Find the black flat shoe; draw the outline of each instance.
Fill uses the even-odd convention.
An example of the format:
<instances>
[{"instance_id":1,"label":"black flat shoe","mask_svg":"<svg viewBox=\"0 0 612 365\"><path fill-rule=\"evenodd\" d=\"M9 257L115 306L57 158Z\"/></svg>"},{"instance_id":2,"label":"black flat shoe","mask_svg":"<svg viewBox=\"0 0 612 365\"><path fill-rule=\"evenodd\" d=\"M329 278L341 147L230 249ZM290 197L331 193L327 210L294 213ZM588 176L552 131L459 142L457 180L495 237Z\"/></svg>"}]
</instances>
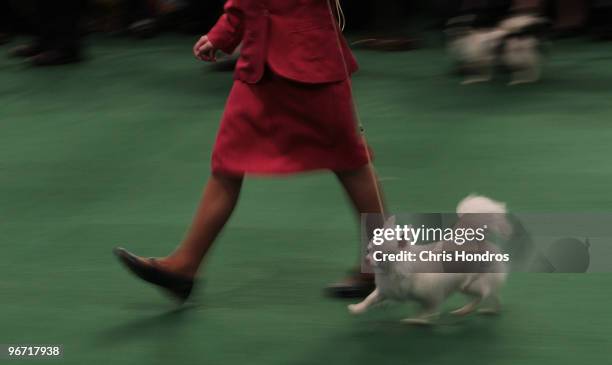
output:
<instances>
[{"instance_id":1,"label":"black flat shoe","mask_svg":"<svg viewBox=\"0 0 612 365\"><path fill-rule=\"evenodd\" d=\"M325 288L326 295L336 298L366 298L376 287L374 277L372 274L363 274L357 271L355 271L349 276L339 282L331 284Z\"/></svg>"},{"instance_id":2,"label":"black flat shoe","mask_svg":"<svg viewBox=\"0 0 612 365\"><path fill-rule=\"evenodd\" d=\"M113 251L120 261L123 264L133 273L140 278L145 281L160 287L166 291L174 298L183 303L188 299L192 291L195 281L191 278L176 274L161 269L153 258L142 258L131 253L120 247L116 247Z\"/></svg>"}]
</instances>

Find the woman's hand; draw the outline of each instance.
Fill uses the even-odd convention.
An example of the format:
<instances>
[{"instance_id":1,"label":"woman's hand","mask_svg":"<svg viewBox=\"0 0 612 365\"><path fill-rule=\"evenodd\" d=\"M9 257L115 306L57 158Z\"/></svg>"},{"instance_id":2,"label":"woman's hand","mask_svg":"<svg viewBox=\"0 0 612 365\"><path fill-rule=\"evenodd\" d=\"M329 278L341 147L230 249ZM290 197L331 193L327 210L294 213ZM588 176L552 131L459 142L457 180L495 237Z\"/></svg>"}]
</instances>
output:
<instances>
[{"instance_id":1,"label":"woman's hand","mask_svg":"<svg viewBox=\"0 0 612 365\"><path fill-rule=\"evenodd\" d=\"M216 62L216 54L217 50L209 40L207 35L204 35L197 41L193 48L193 50L195 57L203 61L212 62Z\"/></svg>"}]
</instances>

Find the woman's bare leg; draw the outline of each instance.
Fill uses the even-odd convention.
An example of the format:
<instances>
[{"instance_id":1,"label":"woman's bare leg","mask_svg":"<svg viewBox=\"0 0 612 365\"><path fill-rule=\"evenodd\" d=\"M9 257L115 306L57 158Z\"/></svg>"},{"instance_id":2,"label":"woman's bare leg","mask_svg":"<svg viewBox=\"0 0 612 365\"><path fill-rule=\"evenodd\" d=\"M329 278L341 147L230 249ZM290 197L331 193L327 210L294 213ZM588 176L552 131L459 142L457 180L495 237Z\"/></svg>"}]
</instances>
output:
<instances>
[{"instance_id":1,"label":"woman's bare leg","mask_svg":"<svg viewBox=\"0 0 612 365\"><path fill-rule=\"evenodd\" d=\"M334 172L341 183L352 203L357 214L370 213L383 213L384 207L382 192L372 167L368 164L356 170L343 172Z\"/></svg>"},{"instance_id":2,"label":"woman's bare leg","mask_svg":"<svg viewBox=\"0 0 612 365\"><path fill-rule=\"evenodd\" d=\"M241 189L243 178L213 174L208 181L191 226L184 240L170 256L158 260L159 265L172 272L188 276L194 276L210 247L230 217L236 205Z\"/></svg>"},{"instance_id":3,"label":"woman's bare leg","mask_svg":"<svg viewBox=\"0 0 612 365\"><path fill-rule=\"evenodd\" d=\"M338 178L351 201L356 212L359 215L366 213L375 213L380 214L379 219L369 220L368 224L373 226L368 228L368 232L377 226L383 226L382 213L384 213L384 205L382 193L375 174L370 164L355 170L344 172L335 172ZM340 282L332 284L327 288L329 294L338 297L365 297L374 289L373 275L358 272L346 278Z\"/></svg>"},{"instance_id":4,"label":"woman's bare leg","mask_svg":"<svg viewBox=\"0 0 612 365\"><path fill-rule=\"evenodd\" d=\"M347 172L335 172L338 178L345 190L352 203L358 218L360 218L361 214L374 213L365 220L367 232L371 232L376 228L382 227L384 224L383 214L385 209L382 191L372 165L368 164L356 170Z\"/></svg>"}]
</instances>

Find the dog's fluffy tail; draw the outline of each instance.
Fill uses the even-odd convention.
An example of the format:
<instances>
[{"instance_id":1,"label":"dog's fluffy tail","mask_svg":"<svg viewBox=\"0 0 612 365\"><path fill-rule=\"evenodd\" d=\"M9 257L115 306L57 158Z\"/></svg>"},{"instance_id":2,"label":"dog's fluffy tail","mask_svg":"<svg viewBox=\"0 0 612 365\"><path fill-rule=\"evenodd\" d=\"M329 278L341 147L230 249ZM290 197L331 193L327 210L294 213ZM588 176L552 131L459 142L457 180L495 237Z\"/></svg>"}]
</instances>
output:
<instances>
[{"instance_id":1,"label":"dog's fluffy tail","mask_svg":"<svg viewBox=\"0 0 612 365\"><path fill-rule=\"evenodd\" d=\"M487 228L505 238L509 238L512 232L512 227L506 216L507 211L506 204L481 195L471 194L459 202L456 210L457 214L460 219L466 214L478 214L475 215L479 225L487 225Z\"/></svg>"}]
</instances>

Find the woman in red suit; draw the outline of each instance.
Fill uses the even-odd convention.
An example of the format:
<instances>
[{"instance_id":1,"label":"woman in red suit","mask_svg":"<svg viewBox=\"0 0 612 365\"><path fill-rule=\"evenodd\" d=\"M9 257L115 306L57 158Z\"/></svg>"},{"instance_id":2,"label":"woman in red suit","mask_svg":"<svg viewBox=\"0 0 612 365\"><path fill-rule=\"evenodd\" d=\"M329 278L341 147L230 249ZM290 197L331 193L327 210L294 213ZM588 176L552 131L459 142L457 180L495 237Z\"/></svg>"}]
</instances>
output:
<instances>
[{"instance_id":1,"label":"woman in red suit","mask_svg":"<svg viewBox=\"0 0 612 365\"><path fill-rule=\"evenodd\" d=\"M208 34L200 38L193 48L194 55L204 61L214 61L217 50L230 54L242 43L241 54L236 67L233 87L230 93L212 154L212 172L190 230L181 245L168 257L146 260L118 247L116 253L124 264L141 278L166 289L183 301L189 296L197 270L216 237L228 220L238 199L244 175L288 174L316 170L332 170L349 196L357 213L383 213L375 177L369 162L366 147L359 133L350 86L350 74L356 71L357 64L341 33L329 0L230 0L225 3L224 14ZM370 275L357 274L341 285L336 286L334 293L343 296L368 295L374 284Z\"/></svg>"}]
</instances>

